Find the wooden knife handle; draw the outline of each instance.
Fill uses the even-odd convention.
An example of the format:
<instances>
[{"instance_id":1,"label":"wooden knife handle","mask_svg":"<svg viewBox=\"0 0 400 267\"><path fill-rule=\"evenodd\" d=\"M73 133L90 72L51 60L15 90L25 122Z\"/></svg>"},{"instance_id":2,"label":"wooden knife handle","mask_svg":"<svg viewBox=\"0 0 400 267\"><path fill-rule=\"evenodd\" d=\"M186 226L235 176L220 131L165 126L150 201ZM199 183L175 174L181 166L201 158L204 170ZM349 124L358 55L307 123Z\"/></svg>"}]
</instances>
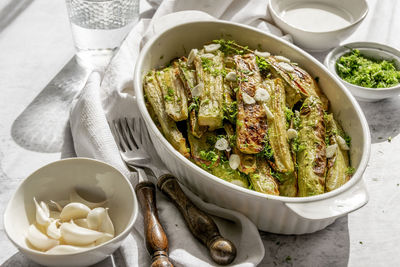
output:
<instances>
[{"instance_id":1,"label":"wooden knife handle","mask_svg":"<svg viewBox=\"0 0 400 267\"><path fill-rule=\"evenodd\" d=\"M135 191L137 195L138 200L140 204L144 219L144 230L146 243L146 247L148 251L152 258L152 262L151 267L173 267L173 265L170 261L168 255L168 240L164 230L159 220L158 215L156 204L155 191L155 187L153 183L149 182L141 182L135 187Z\"/></svg>"},{"instance_id":2,"label":"wooden knife handle","mask_svg":"<svg viewBox=\"0 0 400 267\"><path fill-rule=\"evenodd\" d=\"M171 174L161 175L157 184L158 188L173 201L183 216L192 234L204 244L208 249L211 257L217 264L224 265L230 264L236 258L236 249L234 244L230 241L222 237L219 232L218 227L210 216L196 207L192 201L185 195L175 177Z\"/></svg>"}]
</instances>

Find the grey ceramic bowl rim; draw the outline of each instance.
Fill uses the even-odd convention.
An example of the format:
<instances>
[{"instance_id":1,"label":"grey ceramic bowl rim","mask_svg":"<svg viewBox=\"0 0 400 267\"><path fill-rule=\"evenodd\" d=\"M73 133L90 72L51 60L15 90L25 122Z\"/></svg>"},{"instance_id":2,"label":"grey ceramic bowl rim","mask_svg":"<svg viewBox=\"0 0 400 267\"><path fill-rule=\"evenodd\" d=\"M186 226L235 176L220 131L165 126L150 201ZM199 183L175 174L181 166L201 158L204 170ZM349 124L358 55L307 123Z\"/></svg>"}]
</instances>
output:
<instances>
[{"instance_id":1,"label":"grey ceramic bowl rim","mask_svg":"<svg viewBox=\"0 0 400 267\"><path fill-rule=\"evenodd\" d=\"M329 63L332 58L338 58L350 52L350 48L356 49L361 48L359 49L364 49L379 50L383 51L394 56L393 60L397 61L400 67L400 51L395 48L381 43L375 42L351 42L353 43L348 43L337 47L327 54L324 61L324 65L328 68L328 70L332 73L343 83L348 87L351 86L362 90L374 92L385 92L400 89L400 83L396 85L391 87L381 88L372 88L364 87L350 83L342 79L337 73L336 68L336 64L332 65ZM343 49L347 49L343 51Z\"/></svg>"},{"instance_id":2,"label":"grey ceramic bowl rim","mask_svg":"<svg viewBox=\"0 0 400 267\"><path fill-rule=\"evenodd\" d=\"M360 17L349 25L336 29L328 31L319 31L321 32L315 31L310 31L299 28L292 24L290 24L285 20L281 17L281 16L275 9L271 3L274 0L269 0L269 2L268 6L270 11L286 25L299 31L304 33L315 34L323 34L332 33L350 28L362 21L366 16L368 14L369 10L368 2L365 0L360 0L363 1L366 7L366 8Z\"/></svg>"},{"instance_id":3,"label":"grey ceramic bowl rim","mask_svg":"<svg viewBox=\"0 0 400 267\"><path fill-rule=\"evenodd\" d=\"M6 207L5 211L3 215L3 219L4 223L6 220L5 218L8 213L9 206L16 193L31 176L50 165L66 161L90 161L106 165L120 173L127 183L130 188L133 195L133 198L136 203L137 208L133 210L131 216L130 221L123 231L116 236L110 240L97 246L90 248L86 250L72 253L64 254L47 254L44 252L27 247L26 248L21 246L16 242L11 237L5 227L6 235L11 242L20 250L34 254L41 255L51 258L56 258L60 256L72 256L84 254L98 249L105 246L110 243L121 240L126 233L131 231L136 221L138 214L138 205L136 195L132 185L127 177L120 171L110 164L103 161L91 158L81 157L74 157L72 158L66 158L53 161L40 167L28 175L17 188L12 195Z\"/></svg>"}]
</instances>

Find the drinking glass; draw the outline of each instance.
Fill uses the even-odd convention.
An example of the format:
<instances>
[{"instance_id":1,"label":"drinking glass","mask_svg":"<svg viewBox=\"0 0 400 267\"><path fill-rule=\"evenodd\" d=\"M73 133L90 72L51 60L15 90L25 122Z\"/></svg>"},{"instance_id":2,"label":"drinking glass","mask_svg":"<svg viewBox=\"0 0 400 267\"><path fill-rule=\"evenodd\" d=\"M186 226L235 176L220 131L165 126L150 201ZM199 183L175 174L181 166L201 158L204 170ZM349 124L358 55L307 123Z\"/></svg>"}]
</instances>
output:
<instances>
[{"instance_id":1,"label":"drinking glass","mask_svg":"<svg viewBox=\"0 0 400 267\"><path fill-rule=\"evenodd\" d=\"M139 14L139 0L66 0L68 13L70 19L72 32L76 47L78 52L102 50L113 50L119 46L133 25L137 21Z\"/></svg>"}]
</instances>

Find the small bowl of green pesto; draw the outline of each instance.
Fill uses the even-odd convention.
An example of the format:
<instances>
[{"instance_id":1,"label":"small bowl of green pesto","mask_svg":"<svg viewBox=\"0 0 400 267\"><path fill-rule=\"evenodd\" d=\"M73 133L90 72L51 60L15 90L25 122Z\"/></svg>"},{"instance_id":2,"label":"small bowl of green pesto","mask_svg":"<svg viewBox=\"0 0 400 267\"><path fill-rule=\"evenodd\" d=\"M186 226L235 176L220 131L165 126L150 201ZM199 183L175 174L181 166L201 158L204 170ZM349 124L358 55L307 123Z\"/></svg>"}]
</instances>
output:
<instances>
[{"instance_id":1,"label":"small bowl of green pesto","mask_svg":"<svg viewBox=\"0 0 400 267\"><path fill-rule=\"evenodd\" d=\"M378 43L368 42L356 42L343 45L334 49L326 56L324 64L330 71L336 75L359 101L365 101L372 102L387 98L400 96L400 51L392 47Z\"/></svg>"}]
</instances>

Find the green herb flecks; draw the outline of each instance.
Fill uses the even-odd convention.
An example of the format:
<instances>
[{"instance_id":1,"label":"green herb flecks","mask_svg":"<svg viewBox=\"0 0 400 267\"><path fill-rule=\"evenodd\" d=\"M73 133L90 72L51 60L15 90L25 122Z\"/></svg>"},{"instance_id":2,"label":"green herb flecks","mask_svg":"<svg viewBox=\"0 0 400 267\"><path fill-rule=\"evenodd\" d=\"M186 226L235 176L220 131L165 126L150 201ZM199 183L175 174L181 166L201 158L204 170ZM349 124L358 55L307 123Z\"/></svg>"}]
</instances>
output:
<instances>
[{"instance_id":1,"label":"green herb flecks","mask_svg":"<svg viewBox=\"0 0 400 267\"><path fill-rule=\"evenodd\" d=\"M372 59L362 56L358 49L353 49L350 53L340 57L336 63L336 69L339 76L347 82L364 87L371 88L385 88L394 86L400 83L400 71L396 69L394 63L384 60L381 61Z\"/></svg>"},{"instance_id":2,"label":"green herb flecks","mask_svg":"<svg viewBox=\"0 0 400 267\"><path fill-rule=\"evenodd\" d=\"M270 71L270 64L262 57L256 56L256 62L258 66L260 72L263 77L267 77Z\"/></svg>"}]
</instances>

